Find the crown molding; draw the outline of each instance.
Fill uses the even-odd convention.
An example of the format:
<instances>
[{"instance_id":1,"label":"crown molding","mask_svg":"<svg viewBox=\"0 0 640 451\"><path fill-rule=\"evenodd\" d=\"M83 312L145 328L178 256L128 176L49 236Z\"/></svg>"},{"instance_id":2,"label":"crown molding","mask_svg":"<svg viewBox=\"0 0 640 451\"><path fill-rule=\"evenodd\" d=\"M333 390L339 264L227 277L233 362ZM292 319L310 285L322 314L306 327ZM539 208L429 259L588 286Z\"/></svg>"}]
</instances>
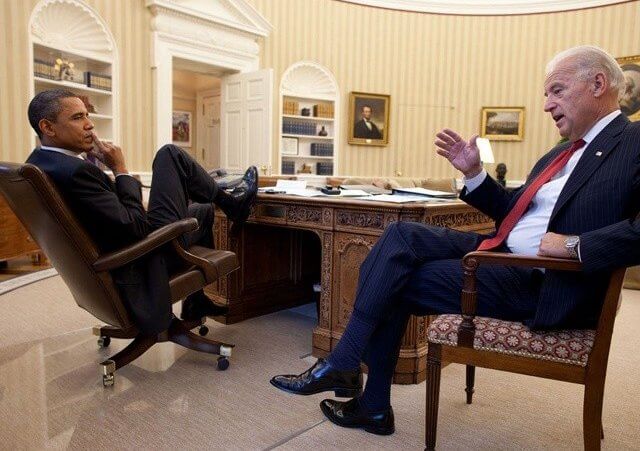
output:
<instances>
[{"instance_id":1,"label":"crown molding","mask_svg":"<svg viewBox=\"0 0 640 451\"><path fill-rule=\"evenodd\" d=\"M339 0L345 2L366 6L405 11L427 13L461 15L513 15L558 12L605 6L626 2L630 0L539 0L535 1L519 0L438 0Z\"/></svg>"},{"instance_id":2,"label":"crown molding","mask_svg":"<svg viewBox=\"0 0 640 451\"><path fill-rule=\"evenodd\" d=\"M220 0L216 2L210 0L199 5L178 0L146 0L146 5L155 17L159 14L171 15L175 17L180 17L185 20L207 26L215 26L227 28L236 32L240 31L252 35L263 37L267 37L272 29L271 24L265 19L250 5L243 0ZM220 12L222 8L229 13L225 15Z\"/></svg>"}]
</instances>

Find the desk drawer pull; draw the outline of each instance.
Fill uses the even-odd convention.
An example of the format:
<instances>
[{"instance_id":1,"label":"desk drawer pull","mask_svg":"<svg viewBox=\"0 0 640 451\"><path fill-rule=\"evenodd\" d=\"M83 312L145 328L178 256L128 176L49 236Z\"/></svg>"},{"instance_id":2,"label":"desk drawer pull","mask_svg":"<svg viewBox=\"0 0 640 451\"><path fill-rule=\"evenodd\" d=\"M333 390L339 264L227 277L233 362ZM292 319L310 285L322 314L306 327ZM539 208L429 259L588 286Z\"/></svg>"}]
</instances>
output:
<instances>
[{"instance_id":1,"label":"desk drawer pull","mask_svg":"<svg viewBox=\"0 0 640 451\"><path fill-rule=\"evenodd\" d=\"M258 212L257 217L285 218L286 216L286 206L264 205L258 205Z\"/></svg>"}]
</instances>

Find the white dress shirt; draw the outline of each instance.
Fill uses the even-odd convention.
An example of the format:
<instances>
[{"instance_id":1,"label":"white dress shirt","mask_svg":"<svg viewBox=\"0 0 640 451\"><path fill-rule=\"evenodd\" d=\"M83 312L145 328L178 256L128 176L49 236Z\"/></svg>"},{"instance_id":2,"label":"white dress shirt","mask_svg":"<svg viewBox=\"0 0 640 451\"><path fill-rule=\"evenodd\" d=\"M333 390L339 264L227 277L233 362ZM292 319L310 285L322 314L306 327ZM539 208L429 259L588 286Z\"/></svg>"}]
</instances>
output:
<instances>
[{"instance_id":1,"label":"white dress shirt","mask_svg":"<svg viewBox=\"0 0 640 451\"><path fill-rule=\"evenodd\" d=\"M554 207L565 184L580 158L589 145L602 130L621 113L618 109L599 120L582 138L586 144L574 152L567 164L536 192L529 208L520 219L507 237L506 244L512 253L527 255L537 255L542 236L547 232L549 221ZM481 173L470 179L463 179L468 192L471 192L483 182L487 175L484 169Z\"/></svg>"}]
</instances>

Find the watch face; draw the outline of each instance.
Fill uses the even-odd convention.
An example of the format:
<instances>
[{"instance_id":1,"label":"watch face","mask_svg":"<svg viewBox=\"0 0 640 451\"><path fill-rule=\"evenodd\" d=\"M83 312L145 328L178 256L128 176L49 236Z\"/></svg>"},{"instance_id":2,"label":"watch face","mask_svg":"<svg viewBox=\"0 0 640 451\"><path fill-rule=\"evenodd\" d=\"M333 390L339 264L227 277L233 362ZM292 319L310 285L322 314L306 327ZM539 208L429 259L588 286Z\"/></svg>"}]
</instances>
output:
<instances>
[{"instance_id":1,"label":"watch face","mask_svg":"<svg viewBox=\"0 0 640 451\"><path fill-rule=\"evenodd\" d=\"M571 236L565 239L565 246L568 247L572 248L576 247L579 242L579 237L577 236Z\"/></svg>"}]
</instances>

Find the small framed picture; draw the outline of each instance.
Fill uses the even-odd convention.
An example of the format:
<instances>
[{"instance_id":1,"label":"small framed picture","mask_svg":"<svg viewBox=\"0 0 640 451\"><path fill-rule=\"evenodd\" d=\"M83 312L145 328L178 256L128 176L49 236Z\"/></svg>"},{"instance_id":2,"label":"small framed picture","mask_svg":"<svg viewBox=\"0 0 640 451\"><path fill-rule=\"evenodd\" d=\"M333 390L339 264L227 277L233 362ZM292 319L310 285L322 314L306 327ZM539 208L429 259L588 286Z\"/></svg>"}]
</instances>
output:
<instances>
[{"instance_id":1,"label":"small framed picture","mask_svg":"<svg viewBox=\"0 0 640 451\"><path fill-rule=\"evenodd\" d=\"M389 119L390 99L389 95L358 92L350 92L349 120L348 129L349 130L348 143L351 144L377 146L384 146L388 145L389 135Z\"/></svg>"},{"instance_id":2,"label":"small framed picture","mask_svg":"<svg viewBox=\"0 0 640 451\"><path fill-rule=\"evenodd\" d=\"M617 58L623 72L625 80L625 87L619 102L621 111L632 121L636 121L640 120L640 55Z\"/></svg>"},{"instance_id":3,"label":"small framed picture","mask_svg":"<svg viewBox=\"0 0 640 451\"><path fill-rule=\"evenodd\" d=\"M192 133L192 113L185 111L173 111L172 118L172 140L173 144L184 147L191 147Z\"/></svg>"},{"instance_id":4,"label":"small framed picture","mask_svg":"<svg viewBox=\"0 0 640 451\"><path fill-rule=\"evenodd\" d=\"M525 107L483 107L481 111L481 126L480 135L494 141L522 141L524 134L524 123Z\"/></svg>"},{"instance_id":5,"label":"small framed picture","mask_svg":"<svg viewBox=\"0 0 640 451\"><path fill-rule=\"evenodd\" d=\"M282 137L282 144L281 151L282 155L298 155L298 138L288 137Z\"/></svg>"}]
</instances>

